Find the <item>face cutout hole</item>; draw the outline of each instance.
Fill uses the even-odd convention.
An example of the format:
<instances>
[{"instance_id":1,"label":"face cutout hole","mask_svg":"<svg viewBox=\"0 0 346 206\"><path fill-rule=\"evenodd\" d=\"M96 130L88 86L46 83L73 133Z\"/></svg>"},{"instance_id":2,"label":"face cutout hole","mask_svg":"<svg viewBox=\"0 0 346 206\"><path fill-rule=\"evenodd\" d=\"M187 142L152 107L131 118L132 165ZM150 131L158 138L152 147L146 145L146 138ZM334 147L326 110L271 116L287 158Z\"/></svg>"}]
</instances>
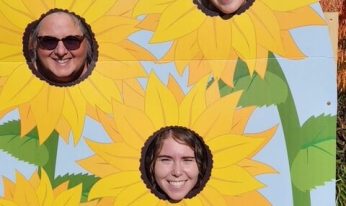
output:
<instances>
[{"instance_id":1,"label":"face cutout hole","mask_svg":"<svg viewBox=\"0 0 346 206\"><path fill-rule=\"evenodd\" d=\"M98 57L98 44L92 31L90 25L86 23L85 19L70 11L61 9L51 9L46 13L42 14L40 18L30 23L26 28L23 35L23 52L27 63L32 73L40 79L54 86L64 87L71 86L78 84L87 78L92 72L95 67Z\"/></svg>"},{"instance_id":2,"label":"face cutout hole","mask_svg":"<svg viewBox=\"0 0 346 206\"><path fill-rule=\"evenodd\" d=\"M198 134L190 129L178 126L168 126L156 131L153 135L149 137L142 149L142 153L140 163L141 178L154 195L161 199L175 203L180 201L185 198L192 198L202 191L210 177L213 163L211 151Z\"/></svg>"},{"instance_id":3,"label":"face cutout hole","mask_svg":"<svg viewBox=\"0 0 346 206\"><path fill-rule=\"evenodd\" d=\"M208 16L212 16L212 17L216 16L220 16L222 19L226 20L231 18L235 15L238 15L244 12L253 4L255 0L193 0L193 3L196 4L199 9Z\"/></svg>"}]
</instances>

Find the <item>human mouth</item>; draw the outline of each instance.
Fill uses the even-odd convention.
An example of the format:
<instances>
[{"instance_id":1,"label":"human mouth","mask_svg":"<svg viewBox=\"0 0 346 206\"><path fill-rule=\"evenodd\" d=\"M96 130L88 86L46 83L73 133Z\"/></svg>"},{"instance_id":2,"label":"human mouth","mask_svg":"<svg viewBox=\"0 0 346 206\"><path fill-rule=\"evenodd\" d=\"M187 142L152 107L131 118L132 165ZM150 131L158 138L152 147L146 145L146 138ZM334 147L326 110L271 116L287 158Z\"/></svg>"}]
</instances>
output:
<instances>
[{"instance_id":1,"label":"human mouth","mask_svg":"<svg viewBox=\"0 0 346 206\"><path fill-rule=\"evenodd\" d=\"M185 185L186 180L178 180L180 181L173 180L175 181L168 181L168 183L172 186L176 188L179 188Z\"/></svg>"},{"instance_id":2,"label":"human mouth","mask_svg":"<svg viewBox=\"0 0 346 206\"><path fill-rule=\"evenodd\" d=\"M56 61L57 63L62 65L67 63L70 59L54 59L55 63Z\"/></svg>"},{"instance_id":3,"label":"human mouth","mask_svg":"<svg viewBox=\"0 0 346 206\"><path fill-rule=\"evenodd\" d=\"M219 0L219 3L223 5L226 5L232 2L232 0Z\"/></svg>"}]
</instances>

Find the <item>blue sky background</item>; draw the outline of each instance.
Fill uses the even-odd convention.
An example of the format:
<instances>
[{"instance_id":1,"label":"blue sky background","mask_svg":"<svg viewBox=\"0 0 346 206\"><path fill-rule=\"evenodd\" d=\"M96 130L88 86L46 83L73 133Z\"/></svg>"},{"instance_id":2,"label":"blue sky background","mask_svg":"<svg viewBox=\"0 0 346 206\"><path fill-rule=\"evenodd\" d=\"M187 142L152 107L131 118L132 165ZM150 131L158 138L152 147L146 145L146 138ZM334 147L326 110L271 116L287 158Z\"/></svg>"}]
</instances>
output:
<instances>
[{"instance_id":1,"label":"blue sky background","mask_svg":"<svg viewBox=\"0 0 346 206\"><path fill-rule=\"evenodd\" d=\"M291 32L301 50L308 56L306 59L299 61L288 60L277 57L289 83L291 91L295 101L301 124L312 116L318 116L322 114L326 114L336 115L337 96L336 91L336 64L335 64L327 26L312 26L292 30ZM255 158L260 161L270 165L278 171L278 174L270 175L262 175L257 178L268 186L260 191L275 206L289 206L293 205L292 201L289 169L282 127L279 125L278 131L270 142L266 146ZM92 154L82 138L79 144L75 146L71 138L71 144L66 144L62 141L59 142L59 148L57 160L57 175L63 175L67 173L73 173L86 172L74 162L87 157ZM247 132L259 132L278 124L280 124L280 119L275 106L258 108L252 117L247 128ZM0 177L3 176L13 180L15 179L15 170L19 171L28 177L35 171L35 167L26 163L19 161L0 150ZM157 65L151 62L142 62L143 65L148 73L153 70L160 77L163 82L167 82L168 75L173 75L181 85L185 92L188 92L187 82L188 72L186 71L180 76L176 71L173 64L169 64ZM312 206L335 206L335 182L333 181L325 184L312 191ZM170 45L170 43L152 45L148 44L151 34L150 32L139 32L131 36L131 40L137 42L149 50L157 57L161 57ZM83 137L97 141L109 142L109 139L100 124L86 117L85 130L84 128ZM5 116L0 122L2 123L12 119L18 119L18 112L14 111ZM320 5L316 4L312 7L321 14ZM0 178L0 195L3 194L2 181ZM141 81L144 87L146 82L143 78Z\"/></svg>"}]
</instances>

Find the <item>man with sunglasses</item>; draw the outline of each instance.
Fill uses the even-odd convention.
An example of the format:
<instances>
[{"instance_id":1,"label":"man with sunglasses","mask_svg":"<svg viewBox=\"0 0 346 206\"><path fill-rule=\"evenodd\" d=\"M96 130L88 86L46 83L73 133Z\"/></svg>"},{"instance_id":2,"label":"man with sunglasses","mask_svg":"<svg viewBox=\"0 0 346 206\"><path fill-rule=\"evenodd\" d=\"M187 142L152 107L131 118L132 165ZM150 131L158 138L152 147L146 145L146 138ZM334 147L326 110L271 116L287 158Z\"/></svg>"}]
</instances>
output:
<instances>
[{"instance_id":1,"label":"man with sunglasses","mask_svg":"<svg viewBox=\"0 0 346 206\"><path fill-rule=\"evenodd\" d=\"M88 58L91 54L91 46L87 37L86 39L87 30L78 17L71 13L59 10L58 10L43 17L34 30L32 34L32 42L34 55L34 66L37 71L43 78L43 79L52 84L60 86L71 85L70 83L79 82L81 78L86 75L88 68Z\"/></svg>"}]
</instances>

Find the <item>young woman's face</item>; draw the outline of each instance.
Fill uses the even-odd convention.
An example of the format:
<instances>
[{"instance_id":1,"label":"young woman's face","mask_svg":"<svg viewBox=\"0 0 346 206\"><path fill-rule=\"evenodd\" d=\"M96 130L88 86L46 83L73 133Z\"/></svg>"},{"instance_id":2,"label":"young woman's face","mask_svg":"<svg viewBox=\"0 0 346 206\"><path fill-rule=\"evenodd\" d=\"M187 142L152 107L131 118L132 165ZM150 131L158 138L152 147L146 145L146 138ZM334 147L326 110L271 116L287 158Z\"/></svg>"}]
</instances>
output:
<instances>
[{"instance_id":1,"label":"young woman's face","mask_svg":"<svg viewBox=\"0 0 346 206\"><path fill-rule=\"evenodd\" d=\"M241 5L245 3L245 0L210 0L213 5L218 9L221 11L226 14L230 14L233 13L239 9Z\"/></svg>"},{"instance_id":2,"label":"young woman's face","mask_svg":"<svg viewBox=\"0 0 346 206\"><path fill-rule=\"evenodd\" d=\"M38 33L38 38L47 39L47 37L51 39L54 38L60 39L57 44L55 48L43 48L38 46L37 50L37 54L41 64L42 68L38 68L47 76L52 80L56 82L70 82L79 77L83 73L81 70L85 71L86 69L87 46L86 39L83 39L78 48L70 49L60 40L70 36L77 36L82 37L83 33L79 27L69 15L64 13L54 13L47 16L42 20Z\"/></svg>"},{"instance_id":3,"label":"young woman's face","mask_svg":"<svg viewBox=\"0 0 346 206\"><path fill-rule=\"evenodd\" d=\"M198 180L199 171L198 168L194 152L189 146L180 143L169 137L163 141L163 145L160 151L156 160L154 169L155 175L155 181L164 192L168 195L171 200L178 201L182 200L196 184Z\"/></svg>"}]
</instances>

